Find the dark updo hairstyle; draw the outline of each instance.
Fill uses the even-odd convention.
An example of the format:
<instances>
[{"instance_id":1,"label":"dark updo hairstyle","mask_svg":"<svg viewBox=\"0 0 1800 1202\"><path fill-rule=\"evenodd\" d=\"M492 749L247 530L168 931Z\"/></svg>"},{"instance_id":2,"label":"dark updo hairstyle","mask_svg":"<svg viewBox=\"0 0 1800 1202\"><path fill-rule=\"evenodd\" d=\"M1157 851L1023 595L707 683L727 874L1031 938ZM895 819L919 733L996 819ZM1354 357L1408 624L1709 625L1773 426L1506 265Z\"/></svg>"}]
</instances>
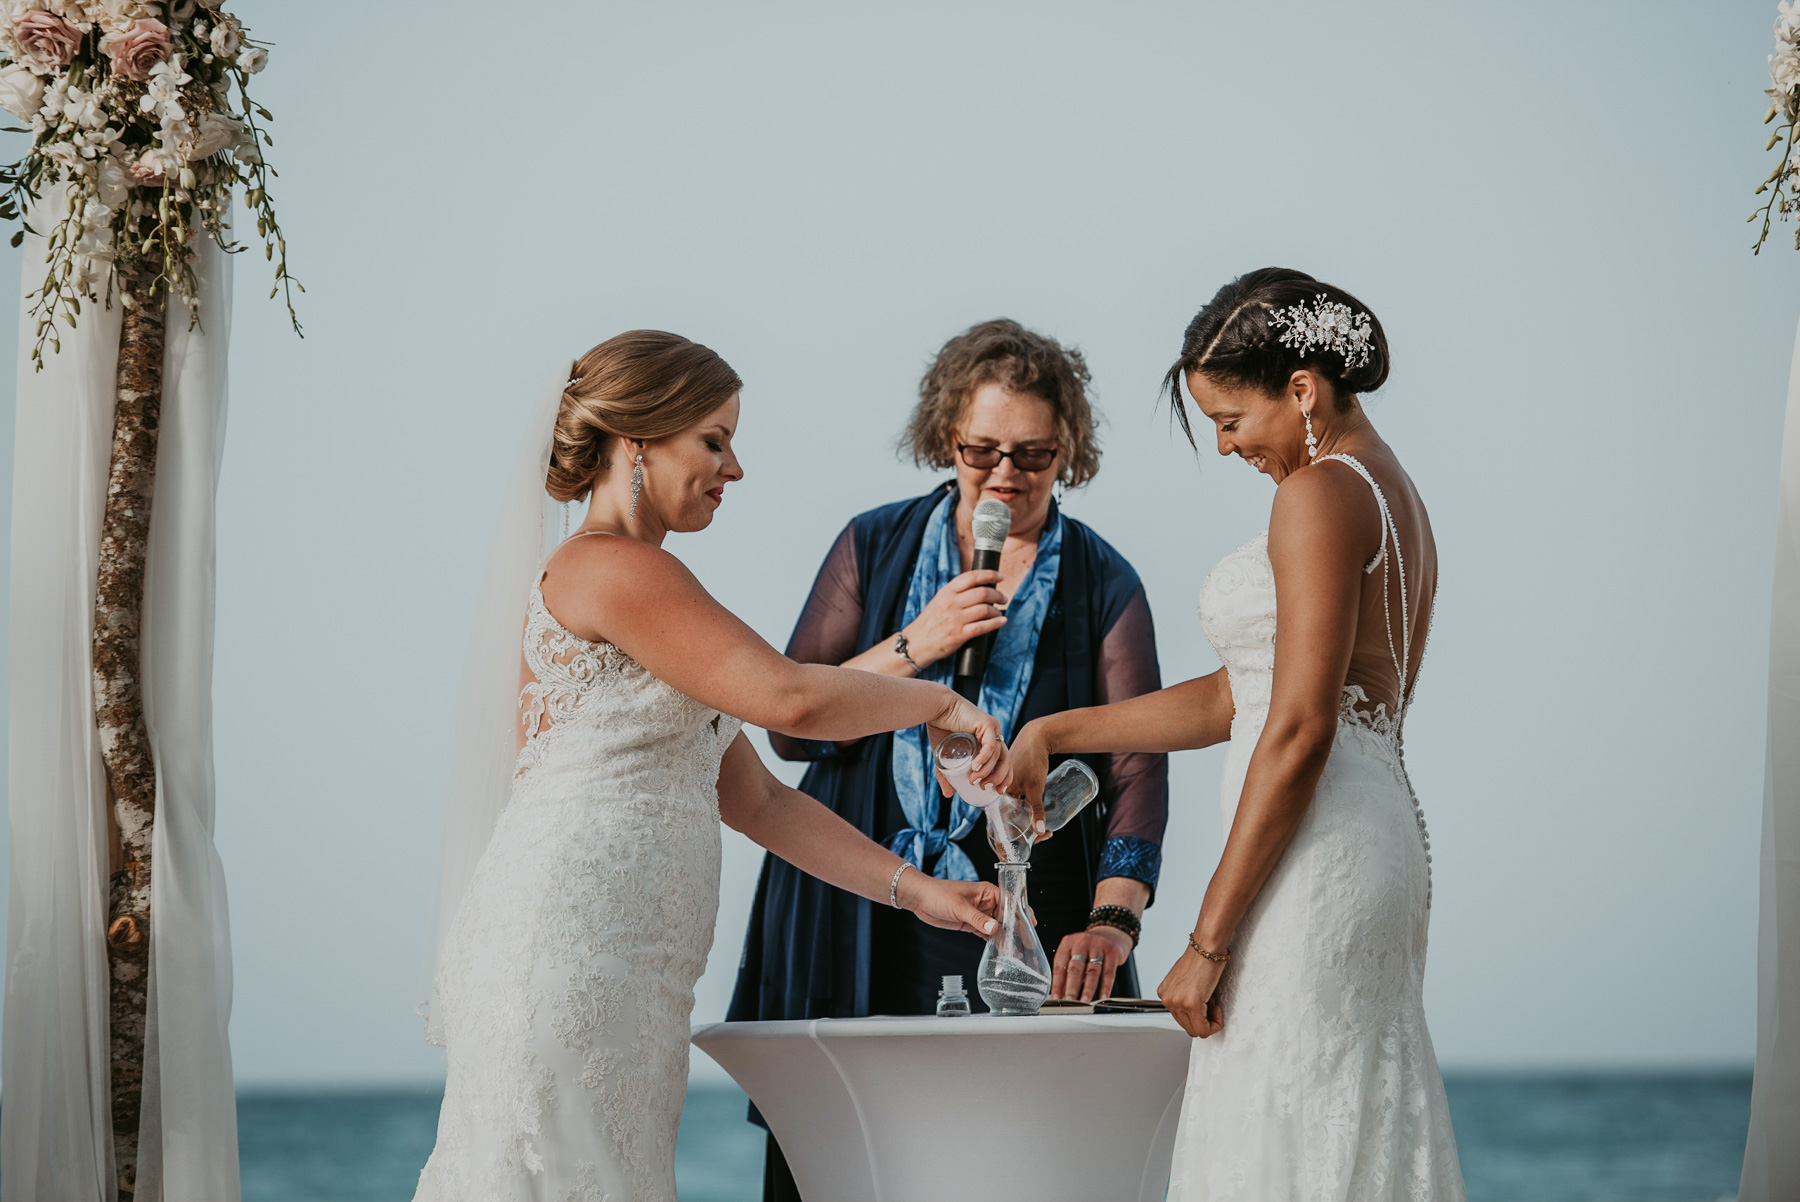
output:
<instances>
[{"instance_id":1,"label":"dark updo hairstyle","mask_svg":"<svg viewBox=\"0 0 1800 1202\"><path fill-rule=\"evenodd\" d=\"M960 422L974 393L984 384L995 383L1011 392L1033 396L1046 402L1054 412L1057 446L1057 478L1065 488L1080 488L1097 474L1100 456L1095 417L1086 393L1092 377L1082 354L1011 319L999 318L977 324L946 342L920 382L920 398L901 440L902 453L910 453L915 463L940 469L955 465L954 427Z\"/></svg>"},{"instance_id":2,"label":"dark updo hairstyle","mask_svg":"<svg viewBox=\"0 0 1800 1202\"><path fill-rule=\"evenodd\" d=\"M656 330L632 330L597 345L580 358L563 393L555 427L546 488L553 499L564 503L583 499L608 469L611 443L620 437L647 442L667 437L696 424L743 387L739 375L712 349L675 334Z\"/></svg>"},{"instance_id":3,"label":"dark updo hairstyle","mask_svg":"<svg viewBox=\"0 0 1800 1202\"><path fill-rule=\"evenodd\" d=\"M1271 267L1252 271L1226 284L1187 326L1180 356L1163 381L1175 414L1191 443L1194 438L1181 393L1182 380L1193 371L1230 387L1255 388L1270 397L1281 395L1296 370L1311 370L1332 384L1338 412L1347 411L1354 395L1375 391L1387 379L1390 366L1388 345L1381 324L1369 308L1346 291L1297 270ZM1353 314L1367 314L1371 327L1370 353L1360 366L1348 367L1341 353L1328 347L1302 348L1282 343L1283 328L1272 319L1277 312L1298 305L1311 308L1321 296L1325 302L1347 305Z\"/></svg>"}]
</instances>

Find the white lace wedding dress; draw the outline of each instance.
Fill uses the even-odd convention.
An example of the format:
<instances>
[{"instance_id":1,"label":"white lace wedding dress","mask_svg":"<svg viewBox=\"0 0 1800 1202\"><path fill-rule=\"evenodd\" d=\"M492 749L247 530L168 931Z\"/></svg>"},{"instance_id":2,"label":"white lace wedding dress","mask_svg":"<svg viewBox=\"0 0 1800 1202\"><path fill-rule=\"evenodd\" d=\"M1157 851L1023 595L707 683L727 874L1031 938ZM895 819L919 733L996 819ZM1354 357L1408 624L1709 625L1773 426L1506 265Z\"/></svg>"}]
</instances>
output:
<instances>
[{"instance_id":1,"label":"white lace wedding dress","mask_svg":"<svg viewBox=\"0 0 1800 1202\"><path fill-rule=\"evenodd\" d=\"M1444 1090L1421 1005L1430 898L1430 858L1425 822L1402 763L1403 700L1392 717L1379 705L1371 714L1363 688L1347 687L1341 700L1337 736L1315 794L1292 841L1238 930L1221 990L1225 1029L1193 1045L1168 1194L1170 1202L1457 1202L1465 1197ZM1276 595L1265 533L1227 556L1205 580L1200 597L1202 627L1221 661L1227 666L1235 710L1222 787L1225 830L1229 830L1250 759L1268 714L1274 670ZM1403 563L1393 562L1400 607L1391 614L1396 695L1404 694L1412 659ZM1341 458L1371 485L1385 527L1382 553L1367 568L1381 571L1386 603L1391 561L1402 561L1399 534L1382 493L1361 463Z\"/></svg>"},{"instance_id":2,"label":"white lace wedding dress","mask_svg":"<svg viewBox=\"0 0 1800 1202\"><path fill-rule=\"evenodd\" d=\"M556 623L532 587L523 651L535 680L521 694L527 716L548 719L520 752L513 790L452 925L439 972L430 1034L447 1048L449 1069L436 1146L420 1178L418 1202L648 1202L674 1199L674 1149L686 1083L693 988L711 947L718 896L720 840L716 785L721 757L741 724L675 691L610 644L581 641Z\"/></svg>"}]
</instances>

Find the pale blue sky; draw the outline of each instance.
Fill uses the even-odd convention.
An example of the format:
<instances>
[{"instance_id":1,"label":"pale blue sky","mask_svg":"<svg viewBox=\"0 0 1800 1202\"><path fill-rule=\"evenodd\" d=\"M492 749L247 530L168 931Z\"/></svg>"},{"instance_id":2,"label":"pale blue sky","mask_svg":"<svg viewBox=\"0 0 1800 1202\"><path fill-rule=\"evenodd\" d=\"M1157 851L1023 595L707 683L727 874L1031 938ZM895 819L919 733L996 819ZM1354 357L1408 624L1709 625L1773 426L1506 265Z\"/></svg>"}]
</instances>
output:
<instances>
[{"instance_id":1,"label":"pale blue sky","mask_svg":"<svg viewBox=\"0 0 1800 1202\"><path fill-rule=\"evenodd\" d=\"M276 114L277 199L304 297L305 342L289 335L257 254L238 261L231 423L220 502L217 722L220 848L229 874L237 972L233 1040L241 1080L426 1079L442 1070L412 1014L434 907L445 749L476 582L524 414L559 361L633 325L672 328L718 348L746 378L740 447L748 472L710 531L670 543L724 601L780 646L830 539L853 513L929 486L891 451L923 366L945 337L978 319L1007 314L1083 348L1107 419L1101 477L1067 504L1133 560L1149 587L1167 681L1216 667L1192 613L1201 578L1217 558L1264 527L1271 489L1263 477L1178 441L1154 395L1188 318L1230 276L1268 263L1299 267L1355 291L1383 318L1396 368L1369 408L1431 505L1443 566L1436 628L1407 742L1437 861L1427 1006L1446 1066L1747 1062L1753 1050L1755 884L1777 435L1795 319L1791 230L1758 260L1748 254L1774 2L744 5L492 4L241 0L237 10L276 50L258 95ZM1151 987L1180 948L1220 844L1217 751L1177 756L1163 886L1147 922L1140 969ZM719 934L695 1018L723 1016L759 855L728 831Z\"/></svg>"}]
</instances>

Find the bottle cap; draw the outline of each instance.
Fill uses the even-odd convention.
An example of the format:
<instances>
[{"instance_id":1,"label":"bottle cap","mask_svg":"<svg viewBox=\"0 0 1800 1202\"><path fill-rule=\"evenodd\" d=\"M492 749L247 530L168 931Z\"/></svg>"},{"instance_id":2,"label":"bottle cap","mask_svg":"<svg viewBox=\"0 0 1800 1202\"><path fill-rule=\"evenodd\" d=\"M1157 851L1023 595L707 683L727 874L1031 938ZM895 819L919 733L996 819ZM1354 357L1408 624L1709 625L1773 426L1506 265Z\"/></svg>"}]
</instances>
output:
<instances>
[{"instance_id":1,"label":"bottle cap","mask_svg":"<svg viewBox=\"0 0 1800 1202\"><path fill-rule=\"evenodd\" d=\"M942 992L945 997L956 997L964 994L963 977L959 974L949 974L942 976Z\"/></svg>"},{"instance_id":2,"label":"bottle cap","mask_svg":"<svg viewBox=\"0 0 1800 1202\"><path fill-rule=\"evenodd\" d=\"M965 768L980 751L979 741L971 734L962 732L948 734L937 746L934 753L937 766L941 769L948 771Z\"/></svg>"}]
</instances>

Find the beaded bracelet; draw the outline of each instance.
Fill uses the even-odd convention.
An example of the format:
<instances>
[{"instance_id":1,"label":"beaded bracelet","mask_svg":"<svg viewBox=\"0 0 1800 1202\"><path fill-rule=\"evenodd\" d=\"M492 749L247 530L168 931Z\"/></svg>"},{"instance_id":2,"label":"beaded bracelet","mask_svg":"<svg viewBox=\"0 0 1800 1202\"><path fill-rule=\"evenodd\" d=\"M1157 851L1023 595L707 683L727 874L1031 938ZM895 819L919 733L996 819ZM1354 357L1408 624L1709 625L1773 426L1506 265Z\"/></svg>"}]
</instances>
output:
<instances>
[{"instance_id":1,"label":"beaded bracelet","mask_svg":"<svg viewBox=\"0 0 1800 1202\"><path fill-rule=\"evenodd\" d=\"M1127 907L1119 905L1101 905L1093 908L1088 917L1088 929L1098 926L1110 926L1127 934L1134 950L1138 943L1141 933L1141 921L1137 915Z\"/></svg>"}]
</instances>

